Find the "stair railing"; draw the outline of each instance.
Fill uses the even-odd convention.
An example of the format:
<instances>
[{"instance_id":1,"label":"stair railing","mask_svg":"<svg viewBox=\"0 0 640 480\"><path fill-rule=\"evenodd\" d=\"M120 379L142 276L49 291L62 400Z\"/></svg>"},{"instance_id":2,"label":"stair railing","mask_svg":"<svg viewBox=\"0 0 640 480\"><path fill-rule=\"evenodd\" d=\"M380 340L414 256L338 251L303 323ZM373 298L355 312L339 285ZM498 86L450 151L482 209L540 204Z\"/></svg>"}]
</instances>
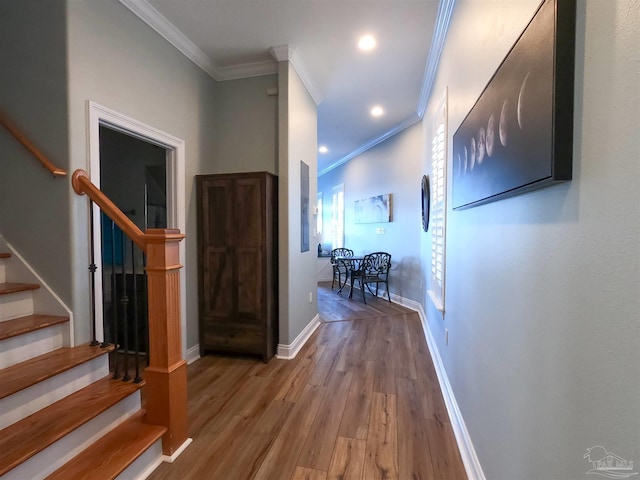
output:
<instances>
[{"instance_id":1,"label":"stair railing","mask_svg":"<svg viewBox=\"0 0 640 480\"><path fill-rule=\"evenodd\" d=\"M101 219L103 249L102 253L103 305L103 338L102 347L107 349L112 343L115 347L111 355L113 378L128 381L133 379L134 383L141 383L140 366L143 360L149 365L147 289L147 276L143 269L146 264L146 255L133 241L123 234L121 229L103 213ZM95 274L98 268L95 263L94 242L91 242L90 281L92 293L91 298L95 299ZM89 200L90 208L91 238L94 239L93 218L93 202ZM91 301L91 314L92 324L96 324L95 302ZM91 329L92 337L91 345L99 345L95 335L97 325ZM129 365L132 356L133 366Z\"/></svg>"},{"instance_id":2,"label":"stair railing","mask_svg":"<svg viewBox=\"0 0 640 480\"><path fill-rule=\"evenodd\" d=\"M0 112L0 124L10 133L41 163L43 167L50 171L54 177L62 177L67 175L66 171L56 166L16 127L13 123L9 121L5 115Z\"/></svg>"},{"instance_id":3,"label":"stair railing","mask_svg":"<svg viewBox=\"0 0 640 480\"><path fill-rule=\"evenodd\" d=\"M78 195L87 195L101 210L108 217L146 254L146 269L148 280L148 291L147 295L149 326L149 364L144 373L146 396L146 405L147 419L149 423L167 427L167 432L163 438L163 454L171 456L187 439L187 386L186 363L182 357L180 310L180 271L179 244L185 236L176 229L149 229L143 232L97 187L91 182L86 172L82 170L76 170L72 177L72 186Z\"/></svg>"}]
</instances>

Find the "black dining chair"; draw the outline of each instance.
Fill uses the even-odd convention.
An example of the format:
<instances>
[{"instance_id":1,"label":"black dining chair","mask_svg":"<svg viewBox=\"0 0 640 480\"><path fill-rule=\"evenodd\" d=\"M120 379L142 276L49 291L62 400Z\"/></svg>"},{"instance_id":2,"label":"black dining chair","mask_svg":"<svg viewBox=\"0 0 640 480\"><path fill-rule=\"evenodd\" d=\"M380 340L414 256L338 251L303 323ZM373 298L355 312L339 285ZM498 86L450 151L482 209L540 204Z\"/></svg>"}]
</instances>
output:
<instances>
[{"instance_id":1,"label":"black dining chair","mask_svg":"<svg viewBox=\"0 0 640 480\"><path fill-rule=\"evenodd\" d=\"M340 290L342 289L347 280L348 269L348 265L343 261L338 260L336 257L352 257L354 254L353 250L346 248L336 248L331 251L331 257L330 262L333 268L332 289L334 288L334 284L337 277L338 282L338 286ZM344 283L341 279L344 274Z\"/></svg>"},{"instance_id":2,"label":"black dining chair","mask_svg":"<svg viewBox=\"0 0 640 480\"><path fill-rule=\"evenodd\" d=\"M365 287L373 295L377 298L378 294L379 284L385 284L389 302L391 302L388 282L389 272L391 265L391 254L384 252L376 252L365 255L358 270L351 270L351 288L349 296L352 297L352 293L354 281L359 282L364 303L366 304L365 291ZM376 284L375 294L369 285Z\"/></svg>"}]
</instances>

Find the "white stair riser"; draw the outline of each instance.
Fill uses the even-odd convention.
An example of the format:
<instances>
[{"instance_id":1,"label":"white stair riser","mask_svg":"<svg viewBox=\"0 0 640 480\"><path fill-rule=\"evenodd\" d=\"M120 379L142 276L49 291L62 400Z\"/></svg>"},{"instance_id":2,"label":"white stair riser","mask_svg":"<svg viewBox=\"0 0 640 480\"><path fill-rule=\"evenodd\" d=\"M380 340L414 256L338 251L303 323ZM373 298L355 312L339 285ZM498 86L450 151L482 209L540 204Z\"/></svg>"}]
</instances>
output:
<instances>
[{"instance_id":1,"label":"white stair riser","mask_svg":"<svg viewBox=\"0 0 640 480\"><path fill-rule=\"evenodd\" d=\"M145 480L162 462L162 437L153 444L125 470L115 478L118 480Z\"/></svg>"},{"instance_id":2,"label":"white stair riser","mask_svg":"<svg viewBox=\"0 0 640 480\"><path fill-rule=\"evenodd\" d=\"M24 291L0 296L0 321L3 321L33 314L34 313L33 296L31 291Z\"/></svg>"},{"instance_id":3,"label":"white stair riser","mask_svg":"<svg viewBox=\"0 0 640 480\"><path fill-rule=\"evenodd\" d=\"M136 413L141 407L139 391L137 391L109 409L67 435L4 475L1 480L41 480L45 478L118 425Z\"/></svg>"},{"instance_id":4,"label":"white stair riser","mask_svg":"<svg viewBox=\"0 0 640 480\"><path fill-rule=\"evenodd\" d=\"M61 399L85 387L109 374L108 356L106 354L82 364L0 400L0 430Z\"/></svg>"},{"instance_id":5,"label":"white stair riser","mask_svg":"<svg viewBox=\"0 0 640 480\"><path fill-rule=\"evenodd\" d=\"M35 357L52 351L62 347L66 333L67 324L58 324L52 326L9 338L0 342L0 368L6 368Z\"/></svg>"},{"instance_id":6,"label":"white stair riser","mask_svg":"<svg viewBox=\"0 0 640 480\"><path fill-rule=\"evenodd\" d=\"M5 283L6 281L6 271L4 261L4 259L0 259L0 283Z\"/></svg>"}]
</instances>

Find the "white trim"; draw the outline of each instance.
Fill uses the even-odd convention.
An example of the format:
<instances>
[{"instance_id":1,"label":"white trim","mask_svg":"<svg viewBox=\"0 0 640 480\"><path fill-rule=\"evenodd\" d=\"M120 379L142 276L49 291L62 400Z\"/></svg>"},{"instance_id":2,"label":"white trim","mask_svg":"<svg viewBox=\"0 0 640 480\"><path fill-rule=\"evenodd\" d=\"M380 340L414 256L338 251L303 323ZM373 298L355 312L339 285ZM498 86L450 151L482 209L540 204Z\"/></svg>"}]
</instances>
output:
<instances>
[{"instance_id":1,"label":"white trim","mask_svg":"<svg viewBox=\"0 0 640 480\"><path fill-rule=\"evenodd\" d=\"M196 361L200 359L200 348L199 344L196 344L196 345L187 349L184 358L188 365L189 365Z\"/></svg>"},{"instance_id":2,"label":"white trim","mask_svg":"<svg viewBox=\"0 0 640 480\"><path fill-rule=\"evenodd\" d=\"M259 76L277 73L277 64L270 60L220 67L207 55L146 0L119 0L121 4L137 16L190 60L215 80L221 81Z\"/></svg>"},{"instance_id":3,"label":"white trim","mask_svg":"<svg viewBox=\"0 0 640 480\"><path fill-rule=\"evenodd\" d=\"M344 157L343 157L334 163L330 165L318 173L318 177L319 177L327 173L377 145L382 142L406 129L420 121L420 117L414 114L392 129L383 134L368 141Z\"/></svg>"},{"instance_id":4,"label":"white trim","mask_svg":"<svg viewBox=\"0 0 640 480\"><path fill-rule=\"evenodd\" d=\"M438 310L444 313L446 298L446 252L447 218L448 174L448 87L445 87L442 99L434 115L432 134L432 146L430 171L431 175L430 185L431 191L430 213L431 245L429 287L429 296L433 299L435 298L434 304Z\"/></svg>"},{"instance_id":5,"label":"white trim","mask_svg":"<svg viewBox=\"0 0 640 480\"><path fill-rule=\"evenodd\" d=\"M428 290L428 294L435 308L439 311L443 313L444 313L444 306L440 301L435 294L436 293L432 290Z\"/></svg>"},{"instance_id":6,"label":"white trim","mask_svg":"<svg viewBox=\"0 0 640 480\"><path fill-rule=\"evenodd\" d=\"M319 314L316 314L309 324L305 327L292 343L288 345L278 344L277 351L277 358L288 360L295 358L298 353L311 336L320 325L320 319Z\"/></svg>"},{"instance_id":7,"label":"white trim","mask_svg":"<svg viewBox=\"0 0 640 480\"><path fill-rule=\"evenodd\" d=\"M118 1L148 25L194 63L213 78L218 80L218 68L211 58L201 50L146 0L120 0Z\"/></svg>"},{"instance_id":8,"label":"white trim","mask_svg":"<svg viewBox=\"0 0 640 480\"><path fill-rule=\"evenodd\" d=\"M460 453L467 475L470 480L486 480L485 476L478 458L470 436L457 402L434 338L429 328L427 318L421 303L393 294L391 296L394 301L416 311L419 316L427 344L436 372L442 394Z\"/></svg>"},{"instance_id":9,"label":"white trim","mask_svg":"<svg viewBox=\"0 0 640 480\"><path fill-rule=\"evenodd\" d=\"M270 48L270 52L274 59L279 62L288 61L297 73L300 79L313 99L316 106L320 104L323 98L322 94L315 86L303 61L294 48L287 45L281 45Z\"/></svg>"},{"instance_id":10,"label":"white trim","mask_svg":"<svg viewBox=\"0 0 640 480\"><path fill-rule=\"evenodd\" d=\"M392 129L378 137L370 140L353 151L317 173L319 177L342 165L352 159L377 145L387 139L411 126L421 120L425 113L428 101L431 95L437 72L439 62L444 46L445 37L448 31L452 13L456 0L440 0L433 37L427 63L423 78L421 91L415 116L410 117Z\"/></svg>"},{"instance_id":11,"label":"white trim","mask_svg":"<svg viewBox=\"0 0 640 480\"><path fill-rule=\"evenodd\" d=\"M271 60L266 60L264 61L256 62L217 68L217 73L216 80L221 81L231 80L245 78L274 74L278 74L278 67L277 63Z\"/></svg>"},{"instance_id":12,"label":"white trim","mask_svg":"<svg viewBox=\"0 0 640 480\"><path fill-rule=\"evenodd\" d=\"M159 438L149 447L121 473L117 477L118 480L144 480L148 478L162 462L162 438Z\"/></svg>"},{"instance_id":13,"label":"white trim","mask_svg":"<svg viewBox=\"0 0 640 480\"><path fill-rule=\"evenodd\" d=\"M316 106L320 104L323 99L323 96L318 88L314 84L309 74L304 62L301 58L300 55L294 54L291 60L291 64L297 73L305 87L314 101Z\"/></svg>"},{"instance_id":14,"label":"white trim","mask_svg":"<svg viewBox=\"0 0 640 480\"><path fill-rule=\"evenodd\" d=\"M191 438L187 438L183 443L171 456L165 455L162 456L162 460L163 462L172 463L176 460L193 441L193 439Z\"/></svg>"},{"instance_id":15,"label":"white trim","mask_svg":"<svg viewBox=\"0 0 640 480\"><path fill-rule=\"evenodd\" d=\"M36 282L40 284L41 288L33 292L33 308L37 313L44 312L57 315L67 315L69 319L63 341L65 345L74 347L74 319L72 310L66 304L45 281L17 250L0 235L0 246L4 245L10 252L12 257L4 260L5 264L5 272L12 276L12 281L27 281L24 275L31 275ZM14 268L18 268L23 271L13 271ZM17 263L13 263L14 258Z\"/></svg>"},{"instance_id":16,"label":"white trim","mask_svg":"<svg viewBox=\"0 0 640 480\"><path fill-rule=\"evenodd\" d=\"M185 181L185 164L186 160L185 141L134 119L89 100L87 104L88 116L88 134L89 176L94 184L100 188L100 171L99 126L103 125L121 132L167 149L167 200L168 224L169 228L178 228L183 234L186 230ZM184 358L186 354L186 265L180 271L180 278L182 353ZM96 334L101 340L102 313L100 308L96 308ZM101 298L102 286L102 275L95 275L95 281L96 299ZM98 206L94 206L94 232L100 232L100 218ZM99 235L94 235L94 250L96 258L101 258L101 244ZM180 259L186 264L186 244L183 240L179 245Z\"/></svg>"},{"instance_id":17,"label":"white trim","mask_svg":"<svg viewBox=\"0 0 640 480\"><path fill-rule=\"evenodd\" d=\"M269 51L273 57L277 62L287 61L291 61L295 53L295 48L291 47L288 45L280 45L271 47Z\"/></svg>"},{"instance_id":18,"label":"white trim","mask_svg":"<svg viewBox=\"0 0 640 480\"><path fill-rule=\"evenodd\" d=\"M155 459L153 463L152 463L138 475L135 479L136 480L146 480L163 462L162 455L159 456L159 457ZM161 442L161 439L158 440Z\"/></svg>"},{"instance_id":19,"label":"white trim","mask_svg":"<svg viewBox=\"0 0 640 480\"><path fill-rule=\"evenodd\" d=\"M421 92L418 104L417 113L421 120L424 116L429 98L430 98L433 86L436 76L440 58L444 47L445 38L448 31L452 13L455 4L455 0L440 0L437 14L436 23L432 39L431 46L423 79Z\"/></svg>"}]
</instances>

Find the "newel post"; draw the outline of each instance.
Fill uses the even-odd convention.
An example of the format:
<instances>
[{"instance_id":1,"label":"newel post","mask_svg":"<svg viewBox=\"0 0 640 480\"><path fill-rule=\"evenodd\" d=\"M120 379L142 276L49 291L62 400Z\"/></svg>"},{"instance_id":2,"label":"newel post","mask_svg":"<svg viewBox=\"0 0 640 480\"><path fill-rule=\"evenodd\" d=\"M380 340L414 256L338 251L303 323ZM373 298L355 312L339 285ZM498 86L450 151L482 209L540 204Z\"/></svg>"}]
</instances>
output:
<instances>
[{"instance_id":1,"label":"newel post","mask_svg":"<svg viewBox=\"0 0 640 480\"><path fill-rule=\"evenodd\" d=\"M182 357L181 325L180 318L180 272L179 243L185 237L177 229L148 229L145 236L147 259L149 327L149 365L145 370L147 419L149 423L165 426L169 429L163 438L163 454L171 455L188 439L187 398L187 372L186 363Z\"/></svg>"}]
</instances>

